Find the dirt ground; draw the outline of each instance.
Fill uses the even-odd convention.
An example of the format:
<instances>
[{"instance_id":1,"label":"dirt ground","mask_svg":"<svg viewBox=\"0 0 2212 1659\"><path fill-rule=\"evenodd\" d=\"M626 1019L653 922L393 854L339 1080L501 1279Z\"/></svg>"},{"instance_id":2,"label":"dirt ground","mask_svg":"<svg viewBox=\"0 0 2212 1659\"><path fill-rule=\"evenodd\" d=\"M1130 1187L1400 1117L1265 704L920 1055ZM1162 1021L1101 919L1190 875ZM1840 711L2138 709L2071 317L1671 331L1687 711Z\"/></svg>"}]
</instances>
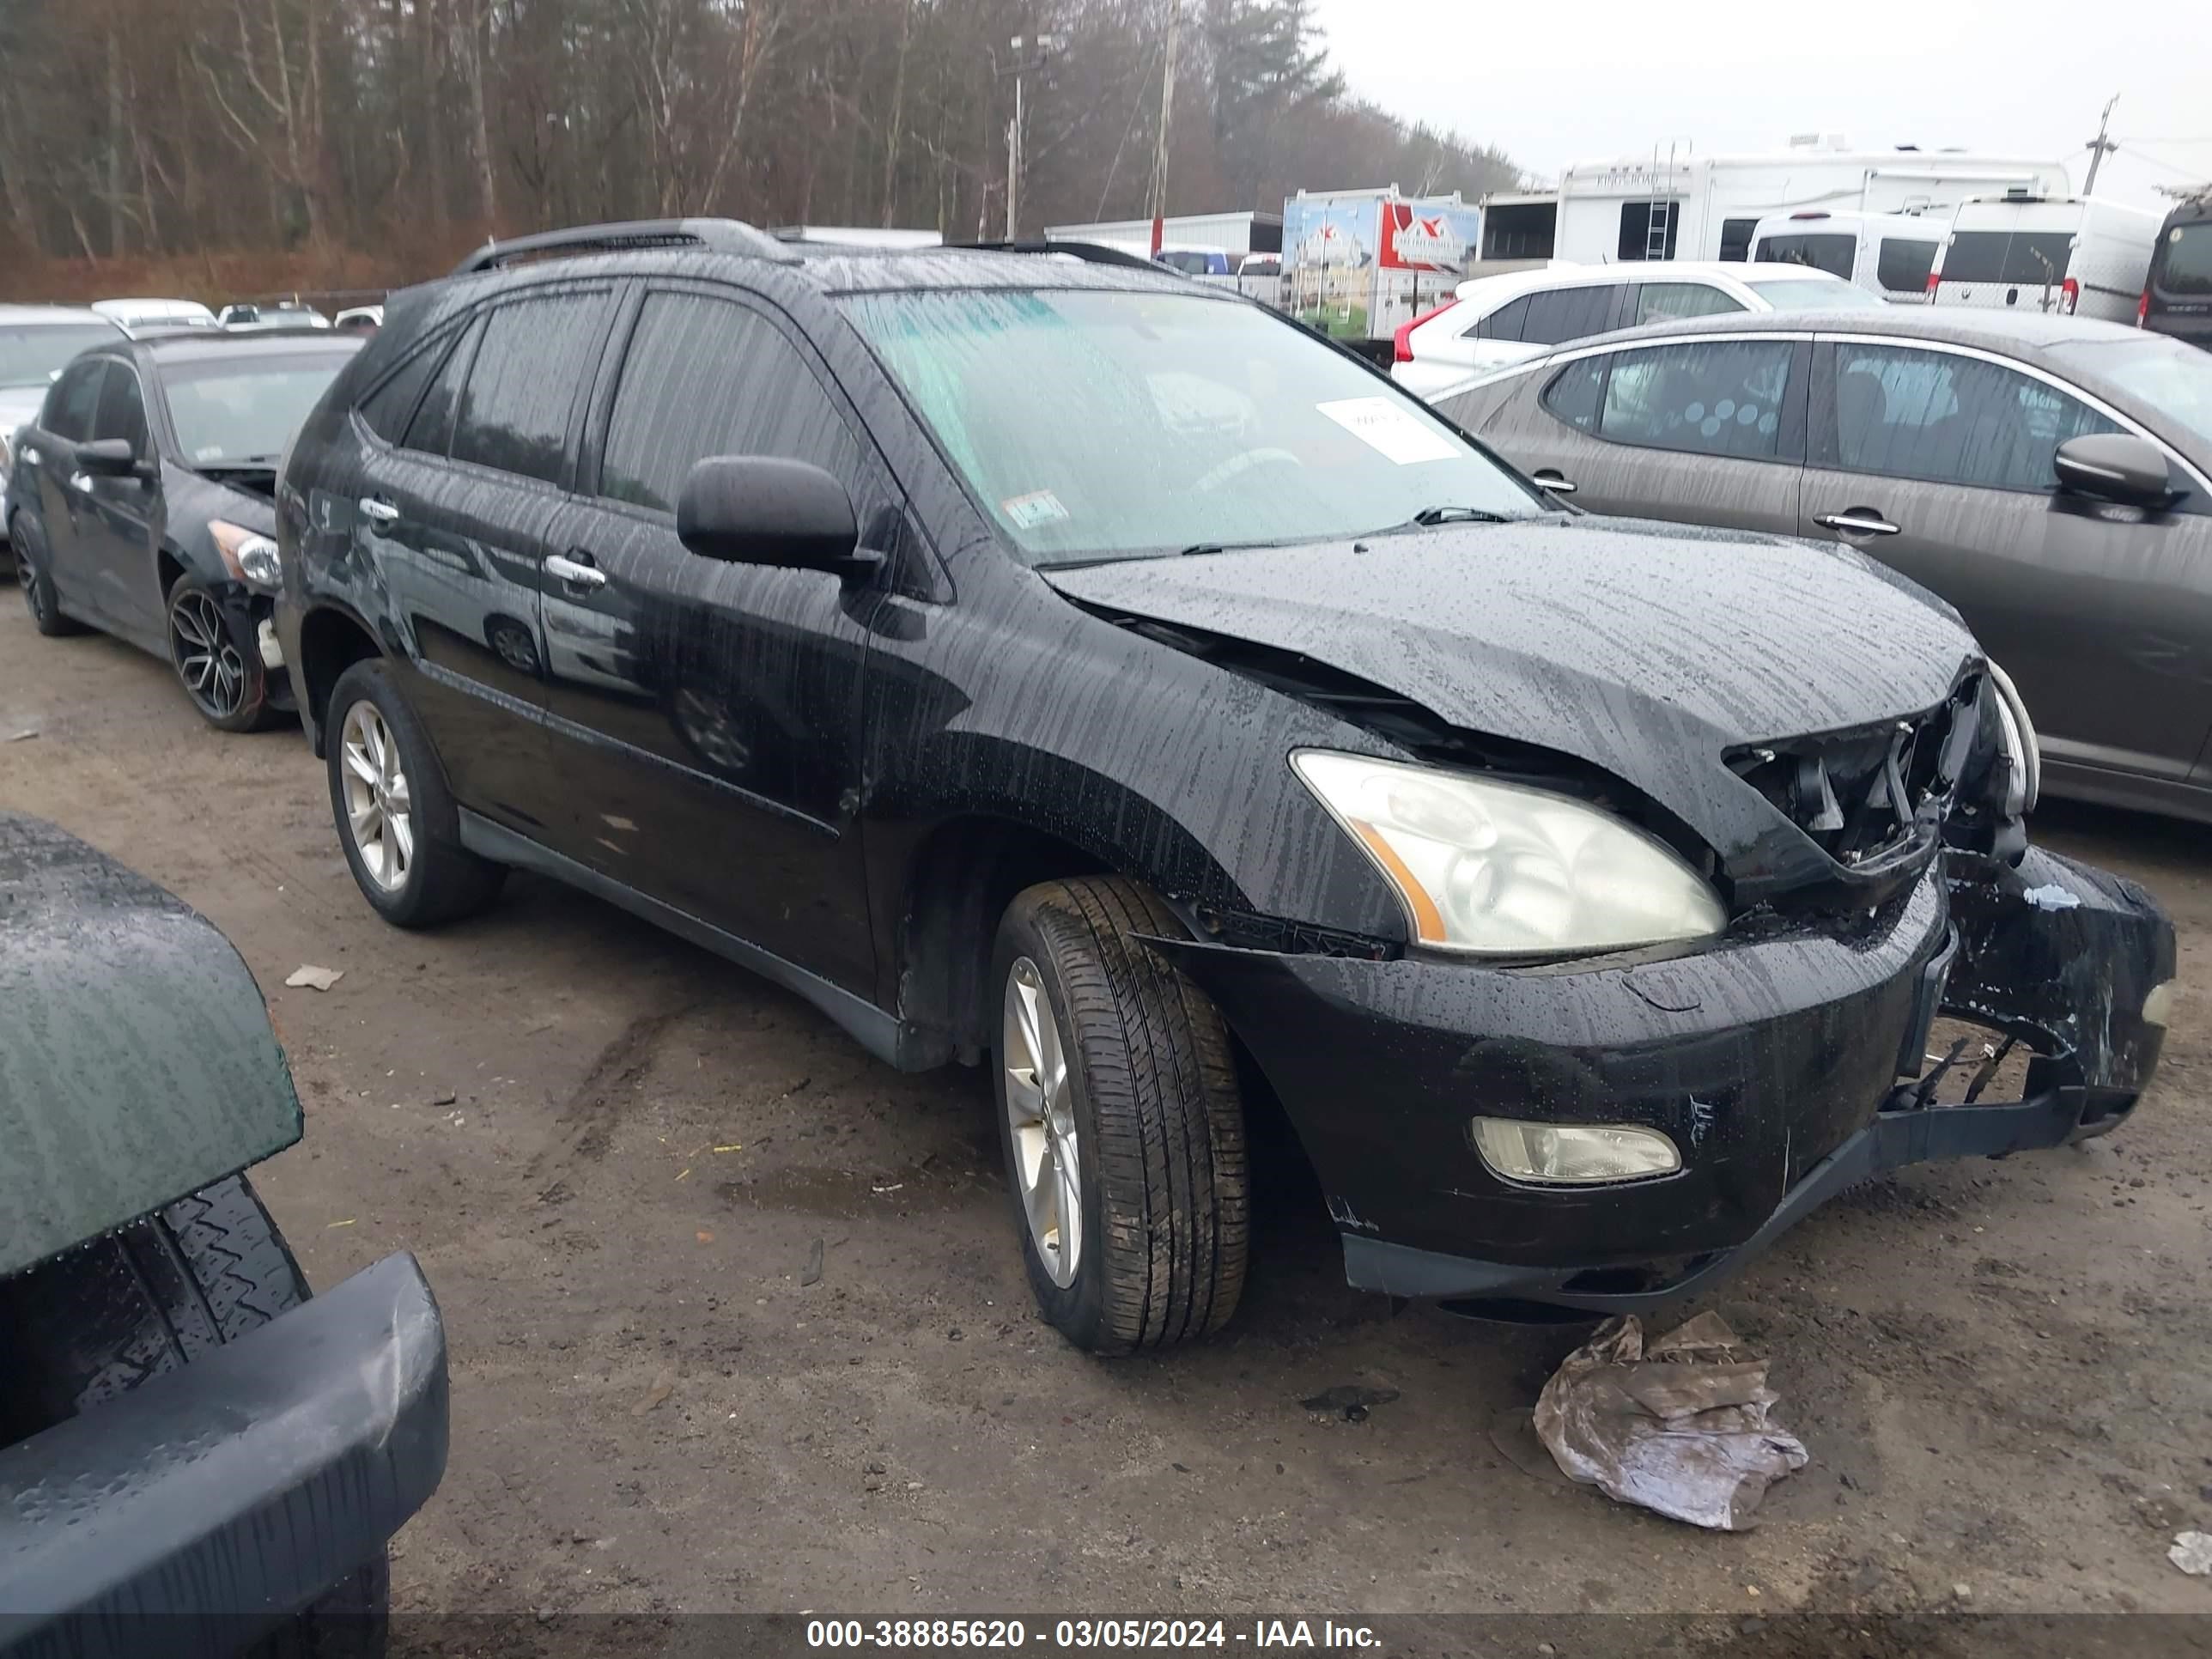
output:
<instances>
[{"instance_id":1,"label":"dirt ground","mask_svg":"<svg viewBox=\"0 0 2212 1659\"><path fill-rule=\"evenodd\" d=\"M2205 1297L2212 1132L2208 847L2203 831L2110 812L2049 809L2040 838L2144 880L2181 927L2181 981L2163 1073L2134 1123L2085 1148L1907 1170L1835 1201L1718 1297L1717 1306L1763 1349L1811 1467L1774 1489L1755 1533L1709 1535L1565 1485L1514 1428L1577 1334L1486 1327L1350 1292L1315 1193L1287 1172L1261 1193L1254 1273L1243 1310L1223 1338L1168 1357L1103 1364L1072 1351L1030 1315L979 1073L903 1077L876 1063L794 998L590 898L521 878L489 916L435 936L387 929L357 896L334 838L322 772L293 729L241 738L204 729L158 663L112 641L39 639L15 602L0 608L0 805L45 815L169 886L225 929L264 985L307 1105L307 1137L255 1174L314 1282L326 1286L396 1249L418 1254L445 1309L452 1348L453 1450L442 1491L396 1543L396 1600L413 1610L959 1612L1693 1612L1759 1618L1795 1610L2212 1611L2212 1581L2185 1577L2165 1558L2177 1528L2212 1528L2212 1303ZM1400 1391L1359 1423L1306 1412L1301 1399L1347 1382ZM283 987L307 962L344 972L329 994Z\"/></svg>"}]
</instances>

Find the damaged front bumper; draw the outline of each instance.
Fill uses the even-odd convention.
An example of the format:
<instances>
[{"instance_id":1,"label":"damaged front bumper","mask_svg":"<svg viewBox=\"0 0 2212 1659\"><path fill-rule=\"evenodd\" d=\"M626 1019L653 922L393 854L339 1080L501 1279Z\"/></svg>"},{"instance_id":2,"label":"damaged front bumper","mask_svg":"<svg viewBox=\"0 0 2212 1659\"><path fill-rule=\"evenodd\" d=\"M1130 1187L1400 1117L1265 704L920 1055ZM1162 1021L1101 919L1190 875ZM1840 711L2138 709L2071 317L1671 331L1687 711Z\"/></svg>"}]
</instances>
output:
<instances>
[{"instance_id":1,"label":"damaged front bumper","mask_svg":"<svg viewBox=\"0 0 2212 1659\"><path fill-rule=\"evenodd\" d=\"M2124 879L2032 848L2015 867L1959 857L1932 867L1870 937L1800 933L1635 962L1498 969L1418 957L1375 961L1160 941L1179 966L1212 996L1283 1103L1323 1184L1353 1285L1411 1297L1512 1299L1601 1312L1638 1310L1711 1286L1834 1193L1878 1171L1914 1162L2055 1146L2117 1126L2150 1079L2163 1037L2163 991L2174 973L2174 933L2154 900ZM1471 1121L1479 1115L1554 1124L1631 1125L1664 1133L1680 1152L1681 1169L1663 1176L1604 1185L1539 1187L1498 1176L1474 1147ZM2002 1030L2033 1054L2021 1100L1942 1107L1918 1073L1930 1022L1940 1012Z\"/></svg>"}]
</instances>

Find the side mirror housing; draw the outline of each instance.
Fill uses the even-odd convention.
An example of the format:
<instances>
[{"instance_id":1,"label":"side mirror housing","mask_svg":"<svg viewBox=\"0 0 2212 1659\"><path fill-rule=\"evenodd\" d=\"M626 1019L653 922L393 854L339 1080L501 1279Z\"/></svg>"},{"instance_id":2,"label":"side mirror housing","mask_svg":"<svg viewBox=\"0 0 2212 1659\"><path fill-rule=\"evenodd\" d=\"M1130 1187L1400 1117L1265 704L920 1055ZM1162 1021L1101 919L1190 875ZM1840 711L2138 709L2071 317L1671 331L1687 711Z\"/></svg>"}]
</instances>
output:
<instances>
[{"instance_id":1,"label":"side mirror housing","mask_svg":"<svg viewBox=\"0 0 2212 1659\"><path fill-rule=\"evenodd\" d=\"M124 477L138 474L139 459L128 440L117 438L92 441L76 445L72 457L76 469L94 477Z\"/></svg>"},{"instance_id":2,"label":"side mirror housing","mask_svg":"<svg viewBox=\"0 0 2212 1659\"><path fill-rule=\"evenodd\" d=\"M2169 506L2180 494L2173 486L2166 457L2158 446L2145 438L2129 434L2096 434L2078 436L2059 445L2054 458L2054 470L2059 486L2076 494L2124 504L2156 508Z\"/></svg>"},{"instance_id":3,"label":"side mirror housing","mask_svg":"<svg viewBox=\"0 0 2212 1659\"><path fill-rule=\"evenodd\" d=\"M854 506L842 483L812 463L766 456L723 456L700 460L687 476L677 504L677 531L684 547L696 556L721 562L821 570L850 580L871 572L881 562L878 556L860 551Z\"/></svg>"}]
</instances>

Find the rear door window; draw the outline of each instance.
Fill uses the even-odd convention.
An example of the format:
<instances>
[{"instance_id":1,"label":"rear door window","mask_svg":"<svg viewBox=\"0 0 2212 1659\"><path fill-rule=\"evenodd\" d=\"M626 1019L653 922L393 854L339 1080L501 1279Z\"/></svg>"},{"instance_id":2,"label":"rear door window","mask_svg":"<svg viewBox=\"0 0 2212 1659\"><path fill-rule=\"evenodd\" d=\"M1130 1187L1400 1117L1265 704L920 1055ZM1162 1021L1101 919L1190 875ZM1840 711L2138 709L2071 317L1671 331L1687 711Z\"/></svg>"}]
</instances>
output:
<instances>
[{"instance_id":1,"label":"rear door window","mask_svg":"<svg viewBox=\"0 0 2212 1659\"><path fill-rule=\"evenodd\" d=\"M1607 331L1616 300L1625 284L1595 284L1555 289L1531 295L1521 338L1529 343L1558 344Z\"/></svg>"},{"instance_id":2,"label":"rear door window","mask_svg":"<svg viewBox=\"0 0 2212 1659\"><path fill-rule=\"evenodd\" d=\"M1602 356L1592 356L1567 365L1553 378L1541 394L1541 404L1557 419L1583 432L1591 432L1597 425L1607 361Z\"/></svg>"},{"instance_id":3,"label":"rear door window","mask_svg":"<svg viewBox=\"0 0 2212 1659\"><path fill-rule=\"evenodd\" d=\"M1757 261L1801 264L1850 281L1853 274L1857 246L1856 236L1844 233L1829 232L1822 233L1786 233L1761 238L1753 253Z\"/></svg>"},{"instance_id":4,"label":"rear door window","mask_svg":"<svg viewBox=\"0 0 2212 1659\"><path fill-rule=\"evenodd\" d=\"M1976 282L2027 285L2057 284L2065 280L2074 238L2066 231L2025 232L1969 230L1954 233L1943 255L1941 276L1944 282Z\"/></svg>"},{"instance_id":5,"label":"rear door window","mask_svg":"<svg viewBox=\"0 0 2212 1659\"><path fill-rule=\"evenodd\" d=\"M66 370L47 395L40 425L53 436L74 442L88 440L107 363L105 358L78 362Z\"/></svg>"},{"instance_id":6,"label":"rear door window","mask_svg":"<svg viewBox=\"0 0 2212 1659\"><path fill-rule=\"evenodd\" d=\"M398 442L428 384L445 362L461 331L454 330L416 352L360 404L360 416L378 436L388 442Z\"/></svg>"},{"instance_id":7,"label":"rear door window","mask_svg":"<svg viewBox=\"0 0 2212 1659\"><path fill-rule=\"evenodd\" d=\"M2075 436L2120 430L2115 423L2044 380L1980 359L1910 348L1836 346L1832 425L1822 441L1827 464L1849 471L1982 488L2038 491L2054 489L2053 457L2057 446Z\"/></svg>"},{"instance_id":8,"label":"rear door window","mask_svg":"<svg viewBox=\"0 0 2212 1659\"><path fill-rule=\"evenodd\" d=\"M1748 217L1726 219L1723 222L1719 258L1723 262L1743 262L1748 258L1758 221Z\"/></svg>"},{"instance_id":9,"label":"rear door window","mask_svg":"<svg viewBox=\"0 0 2212 1659\"><path fill-rule=\"evenodd\" d=\"M1508 302L1477 322L1462 337L1475 337L1510 342L1522 340L1531 300L1525 296Z\"/></svg>"},{"instance_id":10,"label":"rear door window","mask_svg":"<svg viewBox=\"0 0 2212 1659\"><path fill-rule=\"evenodd\" d=\"M1917 295L1925 294L1926 282L1939 244L1936 240L1885 236L1879 244L1876 279L1882 289L1893 293L1907 292Z\"/></svg>"},{"instance_id":11,"label":"rear door window","mask_svg":"<svg viewBox=\"0 0 2212 1659\"><path fill-rule=\"evenodd\" d=\"M819 465L853 489L860 483L862 450L848 423L798 349L763 314L736 301L684 292L658 292L646 297L623 365L608 430L599 493L605 497L672 513L690 470L702 459L726 455L771 456Z\"/></svg>"},{"instance_id":12,"label":"rear door window","mask_svg":"<svg viewBox=\"0 0 2212 1659\"><path fill-rule=\"evenodd\" d=\"M1779 453L1779 429L1796 348L1788 342L1729 340L1651 348L1615 353L1604 392L1600 434L1609 441L1719 456L1769 459Z\"/></svg>"},{"instance_id":13,"label":"rear door window","mask_svg":"<svg viewBox=\"0 0 2212 1659\"><path fill-rule=\"evenodd\" d=\"M2193 300L2212 297L2212 221L2173 225L2166 228L2154 261L2154 285L2160 294Z\"/></svg>"},{"instance_id":14,"label":"rear door window","mask_svg":"<svg viewBox=\"0 0 2212 1659\"><path fill-rule=\"evenodd\" d=\"M1640 324L1738 312L1746 309L1739 301L1717 288L1705 283L1644 283L1639 288L1634 323Z\"/></svg>"},{"instance_id":15,"label":"rear door window","mask_svg":"<svg viewBox=\"0 0 2212 1659\"><path fill-rule=\"evenodd\" d=\"M484 327L454 422L452 458L557 484L567 470L568 435L580 392L595 372L603 347L609 296L602 290L520 297L493 310Z\"/></svg>"}]
</instances>

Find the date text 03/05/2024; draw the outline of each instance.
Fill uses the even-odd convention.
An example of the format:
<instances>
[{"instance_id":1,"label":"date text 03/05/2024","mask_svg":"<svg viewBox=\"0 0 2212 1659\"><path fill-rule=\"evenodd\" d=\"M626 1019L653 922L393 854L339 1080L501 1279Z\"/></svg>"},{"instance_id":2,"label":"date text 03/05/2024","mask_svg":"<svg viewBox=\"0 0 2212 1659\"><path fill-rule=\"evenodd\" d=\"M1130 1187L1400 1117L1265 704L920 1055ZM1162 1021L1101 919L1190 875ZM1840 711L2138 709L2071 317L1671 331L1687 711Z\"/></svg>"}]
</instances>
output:
<instances>
[{"instance_id":1,"label":"date text 03/05/2024","mask_svg":"<svg viewBox=\"0 0 2212 1659\"><path fill-rule=\"evenodd\" d=\"M1381 1640L1370 1626L1323 1619L1255 1619L1235 1625L1221 1619L1059 1619L1049 1623L1007 1619L809 1620L805 1629L808 1647L818 1649L1012 1649L1032 1645L1066 1650L1115 1649L1136 1650L1214 1648L1376 1650Z\"/></svg>"}]
</instances>

